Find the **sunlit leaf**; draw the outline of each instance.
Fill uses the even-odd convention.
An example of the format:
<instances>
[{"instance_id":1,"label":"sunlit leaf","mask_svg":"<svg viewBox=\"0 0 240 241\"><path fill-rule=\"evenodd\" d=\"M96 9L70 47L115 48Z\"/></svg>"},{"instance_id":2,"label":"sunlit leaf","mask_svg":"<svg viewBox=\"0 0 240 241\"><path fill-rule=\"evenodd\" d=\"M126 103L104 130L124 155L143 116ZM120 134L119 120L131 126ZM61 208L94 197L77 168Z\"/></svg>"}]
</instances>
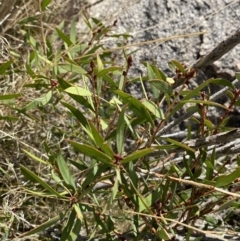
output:
<instances>
[{"instance_id":1,"label":"sunlit leaf","mask_svg":"<svg viewBox=\"0 0 240 241\"><path fill-rule=\"evenodd\" d=\"M220 107L224 109L228 110L228 107L225 106L218 103L212 101L196 100L183 100L179 102L184 103L193 103L207 105L215 106Z\"/></svg>"},{"instance_id":2,"label":"sunlit leaf","mask_svg":"<svg viewBox=\"0 0 240 241\"><path fill-rule=\"evenodd\" d=\"M231 183L235 181L236 179L240 177L240 168L239 166L236 170L231 173L227 175L222 175L215 178L214 181L216 182L215 186L218 187L226 186Z\"/></svg>"},{"instance_id":3,"label":"sunlit leaf","mask_svg":"<svg viewBox=\"0 0 240 241\"><path fill-rule=\"evenodd\" d=\"M133 161L134 161L145 156L146 155L147 155L154 151L154 149L152 148L147 148L145 149L136 151L130 154L124 158L121 162L123 164Z\"/></svg>"},{"instance_id":4,"label":"sunlit leaf","mask_svg":"<svg viewBox=\"0 0 240 241\"><path fill-rule=\"evenodd\" d=\"M38 183L48 191L52 194L59 197L60 196L61 198L61 196L58 192L53 189L44 181L35 174L25 167L21 165L20 165L22 173L27 179L34 181Z\"/></svg>"},{"instance_id":5,"label":"sunlit leaf","mask_svg":"<svg viewBox=\"0 0 240 241\"><path fill-rule=\"evenodd\" d=\"M61 69L65 70L61 72L63 73L71 72L75 73L82 74L87 74L87 71L86 71L79 66L75 64L67 63L63 64L60 64L58 65L61 71Z\"/></svg>"},{"instance_id":6,"label":"sunlit leaf","mask_svg":"<svg viewBox=\"0 0 240 241\"><path fill-rule=\"evenodd\" d=\"M113 157L114 153L112 149L110 148L108 144L103 138L100 134L98 130L96 128L92 123L89 123L91 129L91 133L93 137L95 142L108 156Z\"/></svg>"},{"instance_id":7,"label":"sunlit leaf","mask_svg":"<svg viewBox=\"0 0 240 241\"><path fill-rule=\"evenodd\" d=\"M48 163L40 158L31 153L24 149L22 149L29 157L43 164L48 165Z\"/></svg>"},{"instance_id":8,"label":"sunlit leaf","mask_svg":"<svg viewBox=\"0 0 240 241\"><path fill-rule=\"evenodd\" d=\"M195 152L195 150L183 143L182 143L170 138L164 138L165 140L177 146L182 149L186 149L184 150L189 151L193 153Z\"/></svg>"},{"instance_id":9,"label":"sunlit leaf","mask_svg":"<svg viewBox=\"0 0 240 241\"><path fill-rule=\"evenodd\" d=\"M155 116L160 119L164 119L164 117L165 119L164 114L161 108L157 106L154 102L151 101L146 99L142 99L141 101L144 106Z\"/></svg>"},{"instance_id":10,"label":"sunlit leaf","mask_svg":"<svg viewBox=\"0 0 240 241\"><path fill-rule=\"evenodd\" d=\"M173 90L171 86L166 82L162 80L156 79L150 79L149 81L150 85L155 87L157 89L162 93L166 93L170 95L172 94Z\"/></svg>"},{"instance_id":11,"label":"sunlit leaf","mask_svg":"<svg viewBox=\"0 0 240 241\"><path fill-rule=\"evenodd\" d=\"M109 165L113 165L112 160L109 156L98 150L91 146L86 145L82 144L72 141L69 140L68 142L77 150L86 155L87 156L91 157L101 162Z\"/></svg>"},{"instance_id":12,"label":"sunlit leaf","mask_svg":"<svg viewBox=\"0 0 240 241\"><path fill-rule=\"evenodd\" d=\"M173 68L174 72L176 69L181 71L181 73L185 74L186 71L185 70L181 63L180 63L176 60L172 60L169 62L169 66L172 66L170 65L175 66Z\"/></svg>"},{"instance_id":13,"label":"sunlit leaf","mask_svg":"<svg viewBox=\"0 0 240 241\"><path fill-rule=\"evenodd\" d=\"M130 109L136 113L137 115L142 117L142 120L146 119L147 120L152 124L150 125L154 125L153 121L150 115L150 114L144 105L138 100L132 96L120 90L115 90L114 92L120 96L122 98L123 102L128 103L130 105Z\"/></svg>"},{"instance_id":14,"label":"sunlit leaf","mask_svg":"<svg viewBox=\"0 0 240 241\"><path fill-rule=\"evenodd\" d=\"M45 11L47 7L51 2L51 0L42 0L41 3L41 10L44 11Z\"/></svg>"},{"instance_id":15,"label":"sunlit leaf","mask_svg":"<svg viewBox=\"0 0 240 241\"><path fill-rule=\"evenodd\" d=\"M65 44L66 42L67 46L70 46L74 44L72 42L67 35L60 30L61 29L56 28L56 32L57 32L59 36L64 42Z\"/></svg>"},{"instance_id":16,"label":"sunlit leaf","mask_svg":"<svg viewBox=\"0 0 240 241\"><path fill-rule=\"evenodd\" d=\"M83 88L77 86L73 86L71 87L70 87L64 90L66 92L70 94L82 96L91 96L92 94L91 92Z\"/></svg>"}]
</instances>

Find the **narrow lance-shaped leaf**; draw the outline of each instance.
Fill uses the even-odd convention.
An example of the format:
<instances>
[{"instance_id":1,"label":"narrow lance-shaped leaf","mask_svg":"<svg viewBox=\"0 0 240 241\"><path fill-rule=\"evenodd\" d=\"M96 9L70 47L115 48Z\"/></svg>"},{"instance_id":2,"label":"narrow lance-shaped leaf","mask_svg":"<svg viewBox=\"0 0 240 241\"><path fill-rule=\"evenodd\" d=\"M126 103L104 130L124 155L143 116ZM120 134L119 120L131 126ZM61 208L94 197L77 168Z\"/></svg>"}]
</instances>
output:
<instances>
[{"instance_id":1,"label":"narrow lance-shaped leaf","mask_svg":"<svg viewBox=\"0 0 240 241\"><path fill-rule=\"evenodd\" d=\"M103 84L102 77L101 77L97 75L97 93L99 97L101 95L102 85ZM98 74L102 69L103 71L103 64L101 58L100 59L99 55L97 55L97 70Z\"/></svg>"},{"instance_id":2,"label":"narrow lance-shaped leaf","mask_svg":"<svg viewBox=\"0 0 240 241\"><path fill-rule=\"evenodd\" d=\"M118 192L118 186L119 182L118 184L118 179L115 179L115 182L112 188L111 195L109 202L109 206L111 206L116 197L116 196Z\"/></svg>"},{"instance_id":3,"label":"narrow lance-shaped leaf","mask_svg":"<svg viewBox=\"0 0 240 241\"><path fill-rule=\"evenodd\" d=\"M65 43L66 43L68 47L72 45L73 45L72 41L69 39L67 35L60 30L61 29L56 28L56 31L59 36L64 42Z\"/></svg>"},{"instance_id":4,"label":"narrow lance-shaped leaf","mask_svg":"<svg viewBox=\"0 0 240 241\"><path fill-rule=\"evenodd\" d=\"M81 232L82 221L80 219L76 219L75 223L71 232L67 240L68 241L73 241L77 240L77 239L79 236L80 230Z\"/></svg>"},{"instance_id":5,"label":"narrow lance-shaped leaf","mask_svg":"<svg viewBox=\"0 0 240 241\"><path fill-rule=\"evenodd\" d=\"M64 90L66 92L70 94L72 94L82 96L91 96L92 94L91 92L83 88L76 86L72 86Z\"/></svg>"},{"instance_id":6,"label":"narrow lance-shaped leaf","mask_svg":"<svg viewBox=\"0 0 240 241\"><path fill-rule=\"evenodd\" d=\"M49 103L52 97L52 91L48 91L50 92L46 92L48 93L34 100L21 109L20 112L24 112L29 111L32 109L43 106Z\"/></svg>"},{"instance_id":7,"label":"narrow lance-shaped leaf","mask_svg":"<svg viewBox=\"0 0 240 241\"><path fill-rule=\"evenodd\" d=\"M122 98L124 102L129 104L131 106L129 107L136 115L141 116L142 119L144 119L148 120L151 124L153 126L154 124L150 114L144 105L138 100L132 96L120 90L115 90L117 91L113 91L117 94Z\"/></svg>"},{"instance_id":8,"label":"narrow lance-shaped leaf","mask_svg":"<svg viewBox=\"0 0 240 241\"><path fill-rule=\"evenodd\" d=\"M177 69L181 71L181 73L185 74L186 71L185 70L181 63L180 64L177 60L173 60L169 62L169 66L172 67L173 71L175 71Z\"/></svg>"},{"instance_id":9,"label":"narrow lance-shaped leaf","mask_svg":"<svg viewBox=\"0 0 240 241\"><path fill-rule=\"evenodd\" d=\"M64 102L61 102L62 105L69 109L76 118L85 128L89 126L87 125L89 125L87 120L83 114L80 112L82 111L80 111L73 106L68 103Z\"/></svg>"},{"instance_id":10,"label":"narrow lance-shaped leaf","mask_svg":"<svg viewBox=\"0 0 240 241\"><path fill-rule=\"evenodd\" d=\"M227 110L229 109L225 106L218 103L212 101L198 100L184 100L179 102L184 103L193 103L207 105L215 106L220 107Z\"/></svg>"},{"instance_id":11,"label":"narrow lance-shaped leaf","mask_svg":"<svg viewBox=\"0 0 240 241\"><path fill-rule=\"evenodd\" d=\"M148 110L155 116L160 119L164 119L165 118L162 109L159 108L161 107L158 107L155 103L151 101L146 99L142 99L141 101L143 105L145 105Z\"/></svg>"},{"instance_id":12,"label":"narrow lance-shaped leaf","mask_svg":"<svg viewBox=\"0 0 240 241\"><path fill-rule=\"evenodd\" d=\"M48 165L48 163L40 158L31 153L24 149L22 149L28 156L37 161L43 164Z\"/></svg>"},{"instance_id":13,"label":"narrow lance-shaped leaf","mask_svg":"<svg viewBox=\"0 0 240 241\"><path fill-rule=\"evenodd\" d=\"M77 150L84 154L85 155L93 158L103 163L113 166L112 159L107 155L91 146L82 144L72 141L69 140L68 142Z\"/></svg>"},{"instance_id":14,"label":"narrow lance-shaped leaf","mask_svg":"<svg viewBox=\"0 0 240 241\"><path fill-rule=\"evenodd\" d=\"M51 4L51 0L42 0L41 5L41 10L44 11L45 11L47 7L49 4L50 2Z\"/></svg>"},{"instance_id":15,"label":"narrow lance-shaped leaf","mask_svg":"<svg viewBox=\"0 0 240 241\"><path fill-rule=\"evenodd\" d=\"M6 95L0 95L0 100L4 100L15 99L21 96L21 94L8 94Z\"/></svg>"},{"instance_id":16,"label":"narrow lance-shaped leaf","mask_svg":"<svg viewBox=\"0 0 240 241\"><path fill-rule=\"evenodd\" d=\"M4 74L6 70L10 67L13 62L13 60L10 60L6 62L2 64L1 63L0 70L0 74Z\"/></svg>"},{"instance_id":17,"label":"narrow lance-shaped leaf","mask_svg":"<svg viewBox=\"0 0 240 241\"><path fill-rule=\"evenodd\" d=\"M70 37L70 41L75 44L76 42L76 22L74 19L71 24Z\"/></svg>"},{"instance_id":18,"label":"narrow lance-shaped leaf","mask_svg":"<svg viewBox=\"0 0 240 241\"><path fill-rule=\"evenodd\" d=\"M240 177L240 168L239 166L236 170L231 173L227 175L222 175L215 178L214 181L216 182L215 186L218 187L225 186L235 181L236 179Z\"/></svg>"},{"instance_id":19,"label":"narrow lance-shaped leaf","mask_svg":"<svg viewBox=\"0 0 240 241\"><path fill-rule=\"evenodd\" d=\"M67 240L68 237L74 224L75 219L76 215L76 213L74 209L73 210L72 208L71 213L69 216L68 221L62 232L61 236L60 241L64 241Z\"/></svg>"},{"instance_id":20,"label":"narrow lance-shaped leaf","mask_svg":"<svg viewBox=\"0 0 240 241\"><path fill-rule=\"evenodd\" d=\"M184 150L189 151L193 153L196 151L185 144L182 143L177 141L170 138L163 138L165 139L169 142L177 146L182 149L186 149Z\"/></svg>"},{"instance_id":21,"label":"narrow lance-shaped leaf","mask_svg":"<svg viewBox=\"0 0 240 241\"><path fill-rule=\"evenodd\" d=\"M65 211L66 212L62 212L58 215L43 223L37 227L27 232L20 235L19 238L32 235L40 232L43 231L47 230L47 228L48 228L55 224L60 220L62 220L65 216L67 212Z\"/></svg>"},{"instance_id":22,"label":"narrow lance-shaped leaf","mask_svg":"<svg viewBox=\"0 0 240 241\"><path fill-rule=\"evenodd\" d=\"M96 144L97 145L105 152L108 156L113 157L114 153L113 151L107 143L100 134L96 128L92 123L89 123L89 127L90 125L91 130L90 130Z\"/></svg>"},{"instance_id":23,"label":"narrow lance-shaped leaf","mask_svg":"<svg viewBox=\"0 0 240 241\"><path fill-rule=\"evenodd\" d=\"M62 68L66 74L66 72L71 72L81 74L87 74L87 71L82 68L79 66L75 64L69 63L63 63L65 64L60 64L58 65L61 71Z\"/></svg>"},{"instance_id":24,"label":"narrow lance-shaped leaf","mask_svg":"<svg viewBox=\"0 0 240 241\"><path fill-rule=\"evenodd\" d=\"M38 183L48 191L52 194L57 196L60 197L62 196L56 191L52 188L44 181L35 174L25 167L21 165L20 164L21 170L23 174L27 179L36 181Z\"/></svg>"},{"instance_id":25,"label":"narrow lance-shaped leaf","mask_svg":"<svg viewBox=\"0 0 240 241\"><path fill-rule=\"evenodd\" d=\"M134 161L145 156L145 155L149 154L155 150L152 148L147 148L145 149L136 151L124 158L121 162L123 164L127 163L131 161Z\"/></svg>"},{"instance_id":26,"label":"narrow lance-shaped leaf","mask_svg":"<svg viewBox=\"0 0 240 241\"><path fill-rule=\"evenodd\" d=\"M170 95L172 94L173 90L169 83L162 80L156 79L150 79L149 81L150 85L155 87L155 88L159 90L159 94L160 92L165 93L166 93Z\"/></svg>"},{"instance_id":27,"label":"narrow lance-shaped leaf","mask_svg":"<svg viewBox=\"0 0 240 241\"><path fill-rule=\"evenodd\" d=\"M117 123L117 127L116 142L117 146L118 154L122 154L123 150L124 140L125 124L124 118L125 114L125 109L123 108L119 116L118 122Z\"/></svg>"},{"instance_id":28,"label":"narrow lance-shaped leaf","mask_svg":"<svg viewBox=\"0 0 240 241\"><path fill-rule=\"evenodd\" d=\"M148 78L151 79L155 79L156 77L156 76L150 64L148 62L147 64L147 68ZM156 99L159 98L160 92L155 86L150 84L151 89L153 94Z\"/></svg>"},{"instance_id":29,"label":"narrow lance-shaped leaf","mask_svg":"<svg viewBox=\"0 0 240 241\"><path fill-rule=\"evenodd\" d=\"M76 191L76 187L75 184L74 179L71 174L69 169L62 155L61 154L60 152L57 156L57 162L60 173L68 187L69 187L74 191Z\"/></svg>"}]
</instances>

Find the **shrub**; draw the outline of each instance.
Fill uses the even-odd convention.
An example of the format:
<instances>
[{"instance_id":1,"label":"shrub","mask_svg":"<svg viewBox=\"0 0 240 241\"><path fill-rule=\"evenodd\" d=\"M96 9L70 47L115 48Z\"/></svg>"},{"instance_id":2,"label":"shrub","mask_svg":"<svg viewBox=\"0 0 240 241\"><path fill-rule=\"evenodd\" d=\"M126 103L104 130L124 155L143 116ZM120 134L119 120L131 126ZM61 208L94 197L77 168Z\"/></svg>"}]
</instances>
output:
<instances>
[{"instance_id":1,"label":"shrub","mask_svg":"<svg viewBox=\"0 0 240 241\"><path fill-rule=\"evenodd\" d=\"M154 63L143 63L146 69L146 74L142 76L131 75L130 71L134 58L129 50L124 48L124 42L129 36L125 34L116 35L111 32L117 22L110 26L106 26L95 18L84 19L92 35L84 42L77 40L75 22L72 23L70 33L65 33L63 29L64 23L60 24L46 41L46 46L35 39L33 28L20 30L29 46L30 53L24 67L19 63L22 57L18 54L1 65L0 73L8 76L14 72L24 71L27 80L19 92L0 95L1 102L14 114L2 116L4 120L10 121L26 118L37 125L42 125L46 120L51 129L41 137L37 137L38 144L34 149L21 145L22 152L40 165L40 170L34 165L32 171L25 162L19 165L27 183L18 186L27 198L20 204L24 207L34 205L31 197L56 203L61 211L32 229L22 234L18 238L39 233L58 223L62 223L61 240L76 240L80 233L90 237L102 237L112 241L116 236L121 240L130 237L140 240L149 237L172 241L179 233L184 232L188 240L195 233L205 234L225 226L234 209L240 208L235 186L240 175L239 142L239 130L228 126L229 113L240 104L239 99L240 92L235 86L240 76L236 74L237 81L231 82L225 79L208 79L195 87L191 85L198 73L194 68L189 68L175 60L169 61L169 66L174 72L174 77L170 77L161 71ZM213 122L207 113L211 106L222 114L217 121ZM128 87L139 84L142 89L142 97L135 96L128 91ZM101 42L106 38L116 38L117 48L110 49ZM208 88L210 84L223 86L222 90L212 96ZM14 212L5 209L5 213L1 218L10 222ZM117 64L114 54L117 50L121 52L124 63ZM221 104L217 101L225 92L230 100L227 104ZM5 235L5 240L10 237L8 228L4 224L1 233ZM24 101L24 96L30 92L32 97L31 101ZM226 209L220 222L216 215ZM181 123L185 123L185 131L180 131L178 127ZM55 115L59 118L52 121L50 117ZM57 125L57 121L62 122L63 126ZM36 206L37 216L40 206ZM200 222L204 227L198 228ZM235 160L236 164L229 167ZM2 168L1 173L7 172ZM52 137L48 138L48 132Z\"/></svg>"}]
</instances>

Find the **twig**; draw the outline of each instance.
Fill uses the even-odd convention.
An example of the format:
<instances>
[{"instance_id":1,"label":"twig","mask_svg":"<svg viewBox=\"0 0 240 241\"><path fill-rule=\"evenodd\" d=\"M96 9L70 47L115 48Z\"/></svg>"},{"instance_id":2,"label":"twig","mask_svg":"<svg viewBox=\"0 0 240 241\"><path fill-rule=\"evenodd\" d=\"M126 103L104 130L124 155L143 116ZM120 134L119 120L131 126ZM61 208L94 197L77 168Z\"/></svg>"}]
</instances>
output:
<instances>
[{"instance_id":1,"label":"twig","mask_svg":"<svg viewBox=\"0 0 240 241\"><path fill-rule=\"evenodd\" d=\"M183 143L195 149L197 148L201 148L206 146L215 145L217 144L229 142L238 139L236 138L240 138L240 129L239 128L226 132L221 133L204 138L199 138L194 140L190 140Z\"/></svg>"},{"instance_id":2,"label":"twig","mask_svg":"<svg viewBox=\"0 0 240 241\"><path fill-rule=\"evenodd\" d=\"M219 59L225 54L228 52L238 44L240 43L240 27L234 34L222 42L208 53L195 62L192 66L196 71L199 71L203 69L215 61Z\"/></svg>"},{"instance_id":3,"label":"twig","mask_svg":"<svg viewBox=\"0 0 240 241\"><path fill-rule=\"evenodd\" d=\"M160 136L166 133L170 130L175 126L176 126L185 120L186 120L193 115L196 111L197 110L190 110L185 114L176 119L168 124L158 132L156 136ZM216 93L210 97L210 101L215 101L221 97L225 94L226 90L230 89L230 87L226 87ZM232 83L234 85L240 84L239 83L239 82L236 78Z\"/></svg>"}]
</instances>

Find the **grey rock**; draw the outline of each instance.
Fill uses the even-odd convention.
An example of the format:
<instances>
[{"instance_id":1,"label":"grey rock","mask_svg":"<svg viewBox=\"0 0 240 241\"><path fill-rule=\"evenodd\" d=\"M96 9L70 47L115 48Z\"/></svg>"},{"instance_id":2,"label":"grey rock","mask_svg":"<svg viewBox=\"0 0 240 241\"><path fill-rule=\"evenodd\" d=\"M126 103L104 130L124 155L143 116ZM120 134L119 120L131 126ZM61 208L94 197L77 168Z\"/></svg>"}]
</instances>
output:
<instances>
[{"instance_id":1,"label":"grey rock","mask_svg":"<svg viewBox=\"0 0 240 241\"><path fill-rule=\"evenodd\" d=\"M127 0L106 0L98 1L89 0L89 15L101 19L108 24L112 24L115 19L118 19L117 31L122 32L129 31L133 36L132 43L140 42L179 35L206 31L207 33L203 35L196 35L191 37L174 39L169 41L161 41L145 45L139 47L139 51L134 56L135 68L141 68L140 61L146 60L150 61L154 60L161 69L168 70L167 62L174 58L189 65L214 47L237 30L239 26L240 14L240 1L218 0L196 0L192 1L182 0L148 0ZM235 70L239 70L240 45L236 47L222 58L216 63L222 72L226 72L233 75Z\"/></svg>"}]
</instances>

